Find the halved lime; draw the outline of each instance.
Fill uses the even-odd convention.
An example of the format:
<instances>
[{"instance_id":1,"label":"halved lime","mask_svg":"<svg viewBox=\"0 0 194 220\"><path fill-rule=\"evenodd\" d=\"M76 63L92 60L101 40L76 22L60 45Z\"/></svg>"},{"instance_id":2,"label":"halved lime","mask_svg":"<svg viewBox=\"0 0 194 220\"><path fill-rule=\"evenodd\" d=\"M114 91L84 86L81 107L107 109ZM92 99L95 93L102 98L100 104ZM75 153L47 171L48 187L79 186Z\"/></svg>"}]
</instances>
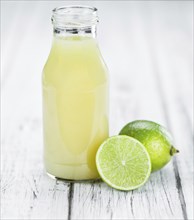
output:
<instances>
[{"instance_id":1,"label":"halved lime","mask_svg":"<svg viewBox=\"0 0 194 220\"><path fill-rule=\"evenodd\" d=\"M107 184L116 189L123 190L127 191L135 189L143 185L148 179L150 175L151 171L151 163L149 155L144 146L140 142L133 138L123 135L114 136L109 138L104 142L102 143L97 152L96 157L96 163L98 171L101 177Z\"/></svg>"}]
</instances>

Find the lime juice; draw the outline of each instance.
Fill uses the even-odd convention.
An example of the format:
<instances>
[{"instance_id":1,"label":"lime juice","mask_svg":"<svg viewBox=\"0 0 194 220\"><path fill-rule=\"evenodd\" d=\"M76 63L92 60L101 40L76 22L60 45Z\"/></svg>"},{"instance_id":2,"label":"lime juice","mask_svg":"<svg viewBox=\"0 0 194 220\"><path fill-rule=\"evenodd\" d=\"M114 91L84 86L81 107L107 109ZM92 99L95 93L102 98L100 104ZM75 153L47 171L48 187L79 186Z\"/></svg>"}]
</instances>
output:
<instances>
[{"instance_id":1,"label":"lime juice","mask_svg":"<svg viewBox=\"0 0 194 220\"><path fill-rule=\"evenodd\" d=\"M66 179L92 179L98 177L98 173L96 168L95 159L96 152L101 143L108 137L108 89L107 70L100 53L95 39L91 37L78 36L64 37L59 36L54 38L52 48L43 72L43 110L44 132L44 158L46 171L54 176Z\"/></svg>"}]
</instances>

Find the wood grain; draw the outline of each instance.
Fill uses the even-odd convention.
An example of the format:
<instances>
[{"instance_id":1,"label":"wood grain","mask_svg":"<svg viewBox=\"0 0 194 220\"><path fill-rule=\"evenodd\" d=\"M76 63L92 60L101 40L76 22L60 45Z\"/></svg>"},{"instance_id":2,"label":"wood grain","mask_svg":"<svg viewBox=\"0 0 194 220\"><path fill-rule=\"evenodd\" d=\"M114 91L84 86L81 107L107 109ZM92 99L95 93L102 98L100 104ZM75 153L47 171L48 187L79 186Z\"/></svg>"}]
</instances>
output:
<instances>
[{"instance_id":1,"label":"wood grain","mask_svg":"<svg viewBox=\"0 0 194 220\"><path fill-rule=\"evenodd\" d=\"M136 190L128 192L123 192L112 189L100 180L89 182L71 182L50 179L45 173L42 161L42 133L41 98L41 72L49 52L52 37L50 20L51 10L58 5L62 5L60 1L26 1L4 2L2 6L2 75L1 82L2 102L1 123L2 127L1 152L1 219L8 219L193 219L193 166L193 125L192 104L193 100L192 89L193 54L192 47L193 43L192 10L193 2L169 1L154 1L137 2L133 1L113 2L92 1L93 5L99 9L100 19L98 37L102 53L110 70L110 135L117 134L124 124L135 119L146 119L156 121L166 126L173 134L175 146L179 147L180 153L165 168L152 174L148 182L142 187ZM67 4L92 4L89 2L69 2Z\"/></svg>"}]
</instances>

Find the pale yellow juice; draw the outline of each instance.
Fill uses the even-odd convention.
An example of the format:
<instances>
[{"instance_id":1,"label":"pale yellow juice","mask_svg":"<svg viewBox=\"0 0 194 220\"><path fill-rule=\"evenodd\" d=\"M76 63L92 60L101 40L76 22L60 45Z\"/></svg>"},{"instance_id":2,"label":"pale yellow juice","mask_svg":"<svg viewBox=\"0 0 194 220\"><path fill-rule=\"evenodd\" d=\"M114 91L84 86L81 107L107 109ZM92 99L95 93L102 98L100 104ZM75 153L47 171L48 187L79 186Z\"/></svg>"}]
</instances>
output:
<instances>
[{"instance_id":1,"label":"pale yellow juice","mask_svg":"<svg viewBox=\"0 0 194 220\"><path fill-rule=\"evenodd\" d=\"M95 158L96 152L101 143L108 137L108 88L107 69L103 61L95 39L91 37L73 36L67 37L59 36L55 36L53 42L52 48L48 59L43 71L43 104L44 138L44 158L46 171L53 176L66 179L71 179L78 180L99 178L95 163Z\"/></svg>"}]
</instances>

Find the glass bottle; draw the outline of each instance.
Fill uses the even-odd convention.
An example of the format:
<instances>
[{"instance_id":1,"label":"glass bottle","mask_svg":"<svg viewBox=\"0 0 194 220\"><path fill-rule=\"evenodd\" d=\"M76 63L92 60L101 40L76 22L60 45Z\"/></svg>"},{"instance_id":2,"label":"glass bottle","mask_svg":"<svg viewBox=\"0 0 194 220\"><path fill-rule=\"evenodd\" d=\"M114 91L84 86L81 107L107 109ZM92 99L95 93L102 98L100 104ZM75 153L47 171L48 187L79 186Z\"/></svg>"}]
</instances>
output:
<instances>
[{"instance_id":1,"label":"glass bottle","mask_svg":"<svg viewBox=\"0 0 194 220\"><path fill-rule=\"evenodd\" d=\"M107 68L102 58L96 39L96 26L98 22L97 9L92 7L78 6L66 6L53 9L52 21L54 29L52 47L47 61L44 67L42 79L43 95L43 123L44 145L44 162L47 173L54 177L65 179L78 180L95 179L99 177L96 167L95 160L96 151L100 145L108 136L108 79Z\"/></svg>"}]
</instances>

